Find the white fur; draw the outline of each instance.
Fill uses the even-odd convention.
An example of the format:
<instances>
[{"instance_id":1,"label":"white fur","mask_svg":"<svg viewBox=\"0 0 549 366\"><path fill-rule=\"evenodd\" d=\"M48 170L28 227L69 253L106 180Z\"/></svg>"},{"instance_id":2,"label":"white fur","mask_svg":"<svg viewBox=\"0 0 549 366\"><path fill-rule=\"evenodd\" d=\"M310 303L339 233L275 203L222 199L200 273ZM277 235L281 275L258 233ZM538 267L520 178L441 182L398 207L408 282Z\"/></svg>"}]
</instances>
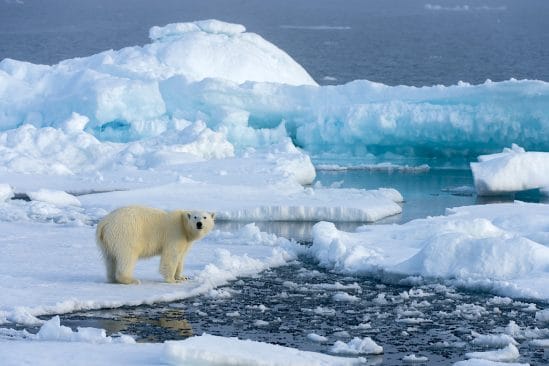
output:
<instances>
[{"instance_id":1,"label":"white fur","mask_svg":"<svg viewBox=\"0 0 549 366\"><path fill-rule=\"evenodd\" d=\"M140 282L133 278L133 271L138 259L161 255L160 271L166 282L173 283L188 279L181 274L185 257L193 242L200 239L210 232L214 225L214 214L200 211L177 211L167 212L159 209L137 206L130 206L115 210L102 219L97 225L96 234L96 241L103 254L107 271L107 279L111 282L127 284L136 284Z\"/></svg>"}]
</instances>

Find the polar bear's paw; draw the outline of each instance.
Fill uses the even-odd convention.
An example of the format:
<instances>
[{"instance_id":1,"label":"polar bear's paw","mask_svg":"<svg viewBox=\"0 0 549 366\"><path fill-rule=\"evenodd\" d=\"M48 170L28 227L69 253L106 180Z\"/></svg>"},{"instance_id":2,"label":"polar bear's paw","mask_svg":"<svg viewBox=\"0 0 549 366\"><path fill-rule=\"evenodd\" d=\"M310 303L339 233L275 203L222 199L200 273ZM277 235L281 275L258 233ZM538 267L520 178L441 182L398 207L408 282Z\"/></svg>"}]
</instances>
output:
<instances>
[{"instance_id":1,"label":"polar bear's paw","mask_svg":"<svg viewBox=\"0 0 549 366\"><path fill-rule=\"evenodd\" d=\"M137 279L131 278L122 278L118 277L116 281L117 283L129 285L137 285L141 284L141 281Z\"/></svg>"},{"instance_id":2,"label":"polar bear's paw","mask_svg":"<svg viewBox=\"0 0 549 366\"><path fill-rule=\"evenodd\" d=\"M176 282L180 283L183 282L190 280L190 277L186 276L180 276L176 277Z\"/></svg>"}]
</instances>

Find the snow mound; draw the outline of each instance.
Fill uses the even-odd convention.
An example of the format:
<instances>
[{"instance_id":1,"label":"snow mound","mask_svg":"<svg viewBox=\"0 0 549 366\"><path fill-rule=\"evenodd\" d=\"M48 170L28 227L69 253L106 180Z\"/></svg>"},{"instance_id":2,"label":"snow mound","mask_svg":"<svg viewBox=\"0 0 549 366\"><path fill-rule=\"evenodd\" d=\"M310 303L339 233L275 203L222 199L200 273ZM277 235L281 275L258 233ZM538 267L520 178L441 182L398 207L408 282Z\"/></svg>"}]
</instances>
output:
<instances>
[{"instance_id":1,"label":"snow mound","mask_svg":"<svg viewBox=\"0 0 549 366\"><path fill-rule=\"evenodd\" d=\"M476 190L479 195L494 195L532 189L549 187L549 152L527 152L522 148L517 145L513 144L511 148L504 149L502 153L479 156L478 158L479 162L470 163L473 174Z\"/></svg>"},{"instance_id":2,"label":"snow mound","mask_svg":"<svg viewBox=\"0 0 549 366\"><path fill-rule=\"evenodd\" d=\"M322 222L313 226L313 244L308 251L323 266L345 273L359 273L389 276L393 274L404 276L419 275L432 278L438 278L472 288L477 288L513 297L520 296L544 299L549 299L549 290L546 285L549 280L549 236L547 232L547 218L549 214L549 205L514 203L463 207L449 210L448 215L412 221L402 225L381 225L360 227L355 233L339 231L332 223Z\"/></svg>"},{"instance_id":3,"label":"snow mound","mask_svg":"<svg viewBox=\"0 0 549 366\"><path fill-rule=\"evenodd\" d=\"M164 350L165 359L169 363L175 365L187 364L191 365L249 365L266 366L285 365L289 366L314 365L318 366L339 365L357 365L364 361L363 359L342 358L313 352L303 351L286 347L248 340L240 340L236 338L227 338L204 334L201 336L191 337L183 341L169 341L165 343Z\"/></svg>"}]
</instances>

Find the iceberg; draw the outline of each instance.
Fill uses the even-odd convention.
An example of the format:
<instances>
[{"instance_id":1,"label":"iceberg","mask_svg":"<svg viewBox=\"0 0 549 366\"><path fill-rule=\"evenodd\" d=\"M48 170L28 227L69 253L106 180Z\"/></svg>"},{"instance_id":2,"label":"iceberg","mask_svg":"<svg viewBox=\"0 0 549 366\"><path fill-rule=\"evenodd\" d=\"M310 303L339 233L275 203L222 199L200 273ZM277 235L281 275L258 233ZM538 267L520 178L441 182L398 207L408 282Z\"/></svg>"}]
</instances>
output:
<instances>
[{"instance_id":1,"label":"iceberg","mask_svg":"<svg viewBox=\"0 0 549 366\"><path fill-rule=\"evenodd\" d=\"M549 187L549 152L527 152L522 148L515 144L510 148L505 148L502 153L479 156L478 158L479 162L474 162L470 164L474 179L476 190L479 195L493 195L509 193L532 189L545 188Z\"/></svg>"},{"instance_id":2,"label":"iceberg","mask_svg":"<svg viewBox=\"0 0 549 366\"><path fill-rule=\"evenodd\" d=\"M158 136L168 131L178 130L179 121L202 122L215 133L222 132L236 149L264 146L290 137L295 145L314 155L328 152L345 156L361 157L389 152L400 155L424 157L470 157L493 152L514 142L530 150L549 151L549 109L549 83L535 80L512 80L472 85L465 83L449 86L438 85L429 87L389 86L365 80L354 81L344 85L320 86L287 54L258 35L247 31L240 25L209 20L190 23L176 23L150 29L151 44L107 51L88 57L69 59L52 66L35 64L7 59L0 62L0 130L9 130L28 124L38 128L49 127L60 128L75 112L82 117L79 127L102 141L134 141Z\"/></svg>"}]
</instances>

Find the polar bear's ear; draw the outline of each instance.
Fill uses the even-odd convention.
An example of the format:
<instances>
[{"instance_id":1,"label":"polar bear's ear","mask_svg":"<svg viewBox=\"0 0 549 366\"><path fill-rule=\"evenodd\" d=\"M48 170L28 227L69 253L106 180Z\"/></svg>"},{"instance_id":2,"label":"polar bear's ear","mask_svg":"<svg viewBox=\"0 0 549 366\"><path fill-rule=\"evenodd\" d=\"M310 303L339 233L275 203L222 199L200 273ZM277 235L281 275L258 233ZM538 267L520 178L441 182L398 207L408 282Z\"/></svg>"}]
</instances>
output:
<instances>
[{"instance_id":1,"label":"polar bear's ear","mask_svg":"<svg viewBox=\"0 0 549 366\"><path fill-rule=\"evenodd\" d=\"M181 219L184 223L188 222L189 219L190 221L191 216L190 212L186 211L181 211Z\"/></svg>"},{"instance_id":2,"label":"polar bear's ear","mask_svg":"<svg viewBox=\"0 0 549 366\"><path fill-rule=\"evenodd\" d=\"M214 212L210 212L211 218L214 219L215 219L215 213Z\"/></svg>"}]
</instances>

